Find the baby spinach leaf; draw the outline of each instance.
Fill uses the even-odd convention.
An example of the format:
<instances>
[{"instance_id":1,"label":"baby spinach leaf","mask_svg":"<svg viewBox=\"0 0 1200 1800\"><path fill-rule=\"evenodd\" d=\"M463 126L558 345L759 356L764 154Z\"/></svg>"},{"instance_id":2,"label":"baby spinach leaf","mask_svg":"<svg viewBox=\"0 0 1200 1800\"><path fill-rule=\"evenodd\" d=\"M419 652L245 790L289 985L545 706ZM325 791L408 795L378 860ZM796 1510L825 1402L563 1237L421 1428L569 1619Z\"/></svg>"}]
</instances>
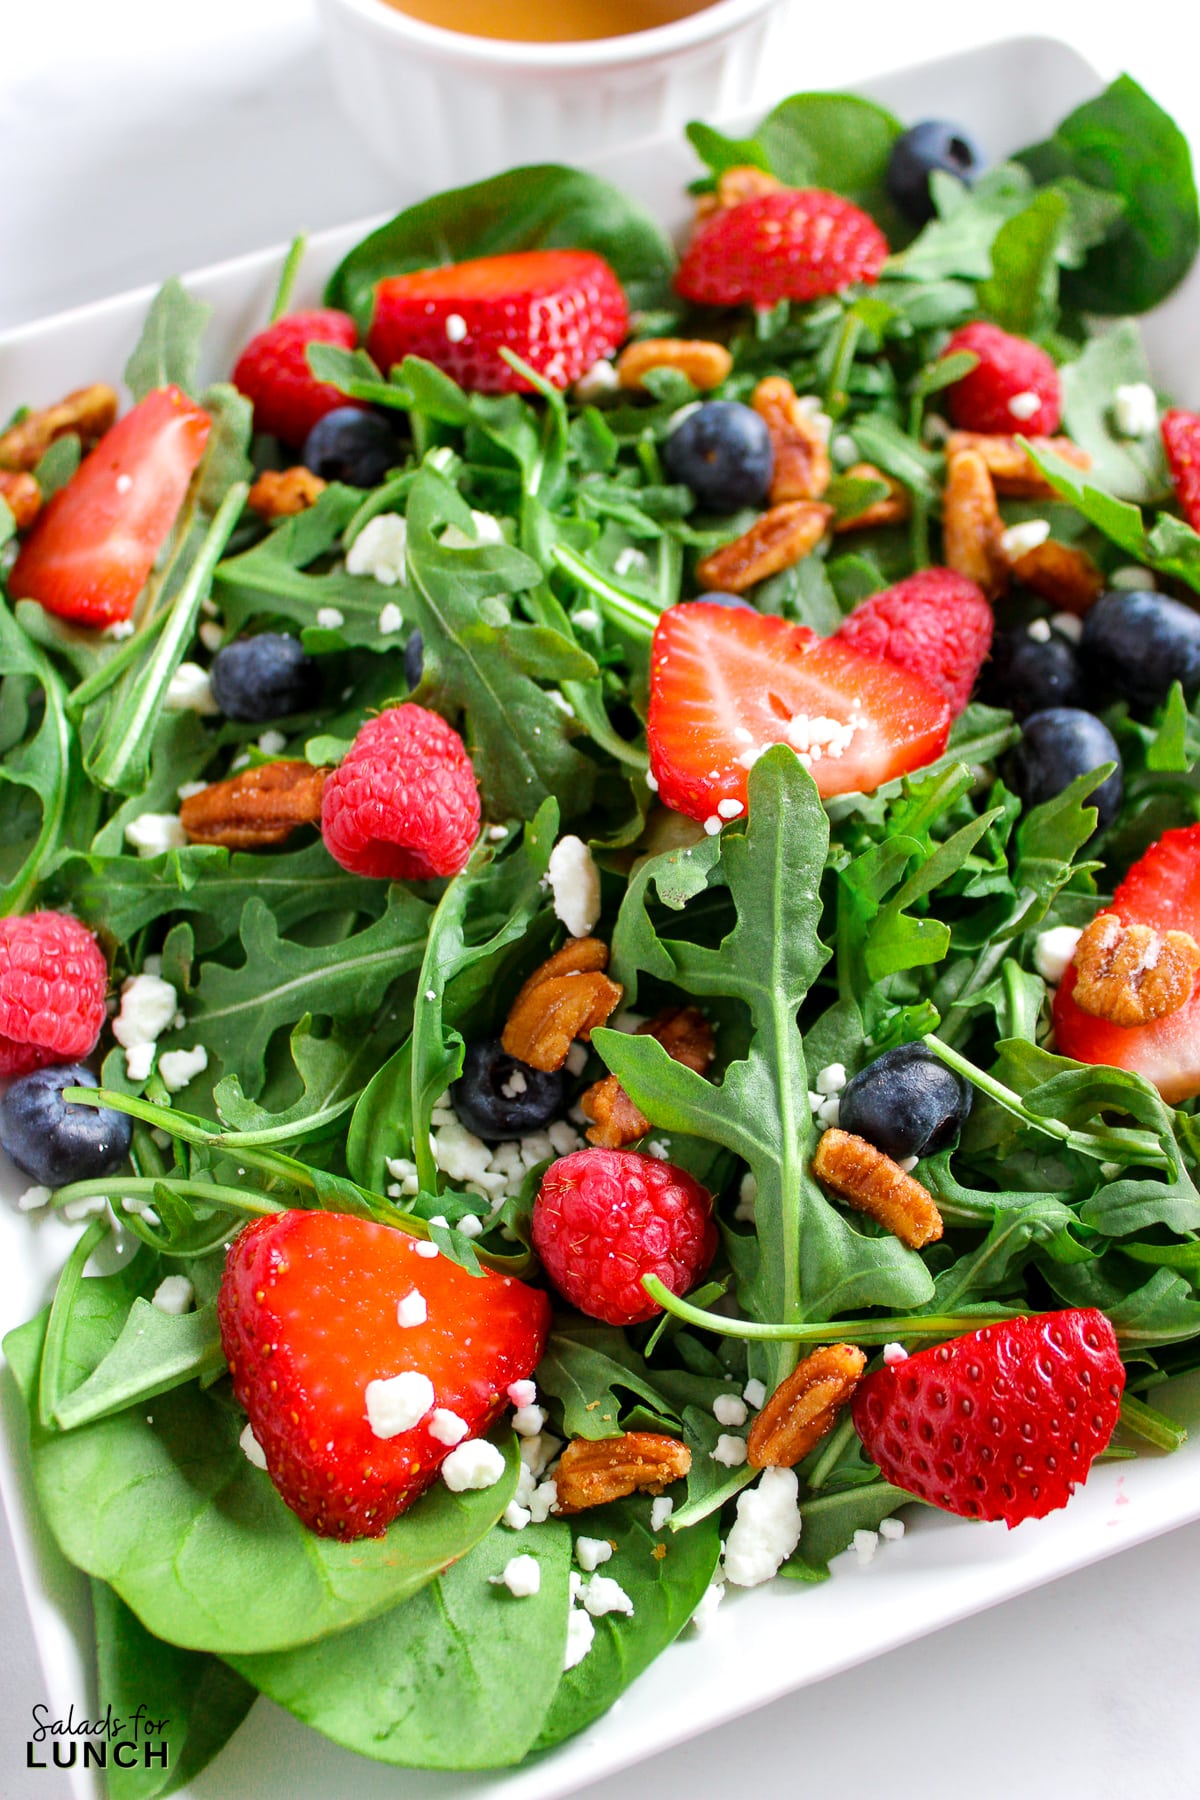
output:
<instances>
[{"instance_id":1,"label":"baby spinach leaf","mask_svg":"<svg viewBox=\"0 0 1200 1800\"><path fill-rule=\"evenodd\" d=\"M567 1739L598 1718L684 1628L710 1583L720 1550L719 1518L715 1514L680 1533L653 1533L649 1527L650 1500L642 1496L588 1512L587 1534L611 1540L617 1547L602 1571L618 1581L635 1605L633 1617L610 1614L595 1620L595 1639L585 1659L564 1674L536 1746L544 1750Z\"/></svg>"},{"instance_id":2,"label":"baby spinach leaf","mask_svg":"<svg viewBox=\"0 0 1200 1800\"><path fill-rule=\"evenodd\" d=\"M1051 325L1055 317L1058 289L1058 256L1060 240L1069 212L1066 200L1051 188L1036 196L1031 204L1002 225L991 245L991 273L978 289L979 303L1003 329L1029 337Z\"/></svg>"},{"instance_id":3,"label":"baby spinach leaf","mask_svg":"<svg viewBox=\"0 0 1200 1800\"><path fill-rule=\"evenodd\" d=\"M171 278L159 290L149 308L140 338L125 367L124 379L135 400L140 402L151 391L174 384L191 396L195 393L202 340L213 310L211 303L193 298L176 278Z\"/></svg>"},{"instance_id":4,"label":"baby spinach leaf","mask_svg":"<svg viewBox=\"0 0 1200 1800\"><path fill-rule=\"evenodd\" d=\"M505 1767L521 1760L537 1738L561 1678L566 1635L572 1535L564 1522L550 1521L515 1533L496 1527L458 1561L403 1604L362 1625L288 1652L233 1658L234 1668L260 1691L338 1744L387 1764L426 1769L468 1770ZM510 1558L532 1554L540 1569L540 1587L535 1595L516 1598L499 1581Z\"/></svg>"},{"instance_id":5,"label":"baby spinach leaf","mask_svg":"<svg viewBox=\"0 0 1200 1800\"><path fill-rule=\"evenodd\" d=\"M805 1580L827 1573L830 1560L851 1546L857 1530L875 1530L883 1519L891 1516L902 1506L914 1503L913 1496L880 1478L833 1493L820 1493L800 1503L802 1530L798 1547L781 1571L784 1576Z\"/></svg>"},{"instance_id":6,"label":"baby spinach leaf","mask_svg":"<svg viewBox=\"0 0 1200 1800\"><path fill-rule=\"evenodd\" d=\"M113 1716L132 1721L141 1707L152 1720L166 1723L153 1741L167 1744L168 1766L112 1763L106 1774L107 1800L156 1800L185 1786L206 1767L244 1719L256 1697L254 1688L218 1657L180 1649L153 1636L107 1584L93 1579L91 1587L97 1654L98 1694L101 1710L111 1706Z\"/></svg>"},{"instance_id":7,"label":"baby spinach leaf","mask_svg":"<svg viewBox=\"0 0 1200 1800\"><path fill-rule=\"evenodd\" d=\"M1092 457L1092 478L1117 497L1142 503L1159 500L1170 491L1170 479L1158 429L1142 439L1118 438L1112 427L1112 407L1117 386L1151 382L1150 371L1136 323L1127 320L1087 342L1078 358L1062 367L1065 430Z\"/></svg>"},{"instance_id":8,"label":"baby spinach leaf","mask_svg":"<svg viewBox=\"0 0 1200 1800\"><path fill-rule=\"evenodd\" d=\"M88 1378L58 1400L54 1421L64 1431L106 1417L195 1378L206 1379L225 1366L215 1304L177 1316L164 1313L141 1297L135 1297L116 1343Z\"/></svg>"},{"instance_id":9,"label":"baby spinach leaf","mask_svg":"<svg viewBox=\"0 0 1200 1800\"><path fill-rule=\"evenodd\" d=\"M969 191L955 177L937 172L930 186L939 215L925 226L913 243L889 264L884 274L893 274L907 282L936 282L957 276L980 282L992 276L992 247L1003 225L1027 207L1034 186L1027 172L1018 166L1007 162L987 171Z\"/></svg>"},{"instance_id":10,"label":"baby spinach leaf","mask_svg":"<svg viewBox=\"0 0 1200 1800\"><path fill-rule=\"evenodd\" d=\"M1091 250L1080 270L1063 276L1064 295L1075 308L1106 315L1145 312L1165 299L1183 279L1200 246L1200 214L1187 139L1171 119L1130 76L1122 75L1098 96L1071 112L1049 139L1022 152L1019 158L1040 184L1072 176L1095 188L1118 195L1126 204L1123 220L1106 240Z\"/></svg>"},{"instance_id":11,"label":"baby spinach leaf","mask_svg":"<svg viewBox=\"0 0 1200 1800\"><path fill-rule=\"evenodd\" d=\"M403 211L360 243L336 269L326 289L326 304L349 311L364 334L371 320L376 283L383 277L466 259L532 249L591 250L603 256L618 274L632 307L642 309L669 304L675 259L670 243L653 219L627 196L600 178L562 165L537 165L512 170L473 185L437 195Z\"/></svg>"}]
</instances>

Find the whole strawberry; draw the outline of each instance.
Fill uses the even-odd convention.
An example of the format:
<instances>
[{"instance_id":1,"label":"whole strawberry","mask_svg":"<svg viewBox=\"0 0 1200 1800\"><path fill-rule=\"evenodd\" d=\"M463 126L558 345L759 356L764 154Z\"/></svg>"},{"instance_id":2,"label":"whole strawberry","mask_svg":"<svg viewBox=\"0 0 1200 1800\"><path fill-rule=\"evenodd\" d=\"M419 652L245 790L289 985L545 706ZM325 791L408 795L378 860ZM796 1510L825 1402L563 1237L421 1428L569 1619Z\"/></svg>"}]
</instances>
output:
<instances>
[{"instance_id":1,"label":"whole strawberry","mask_svg":"<svg viewBox=\"0 0 1200 1800\"><path fill-rule=\"evenodd\" d=\"M358 341L354 320L340 311L325 309L283 316L253 337L246 345L233 370L233 385L253 403L255 430L275 435L290 446L300 447L317 421L332 410L356 405L331 384L318 381L308 365L308 346L317 342L352 350Z\"/></svg>"},{"instance_id":2,"label":"whole strawberry","mask_svg":"<svg viewBox=\"0 0 1200 1800\"><path fill-rule=\"evenodd\" d=\"M341 866L357 874L392 880L421 880L456 874L465 866L480 827L480 803L471 761L459 734L437 714L410 702L386 710L361 727L344 761L324 783L320 829L327 848Z\"/></svg>"},{"instance_id":3,"label":"whole strawberry","mask_svg":"<svg viewBox=\"0 0 1200 1800\"><path fill-rule=\"evenodd\" d=\"M673 1293L684 1294L711 1263L718 1242L710 1195L690 1174L668 1163L634 1151L591 1148L561 1158L546 1171L533 1210L532 1240L549 1277L568 1300L586 1315L621 1327L656 1316L662 1308L647 1295L641 1284L644 1275L656 1274Z\"/></svg>"},{"instance_id":4,"label":"whole strawberry","mask_svg":"<svg viewBox=\"0 0 1200 1800\"><path fill-rule=\"evenodd\" d=\"M674 285L685 299L704 305L748 305L767 309L782 300L806 301L837 293L854 283L875 281L889 253L886 238L868 215L840 196L820 189L781 189L768 192L718 211L699 226L684 255Z\"/></svg>"},{"instance_id":5,"label":"whole strawberry","mask_svg":"<svg viewBox=\"0 0 1200 1800\"><path fill-rule=\"evenodd\" d=\"M47 1065L70 1062L86 1056L94 1049L104 1022L108 972L105 959L92 933L73 916L51 911L0 919L0 1077L20 1076Z\"/></svg>"},{"instance_id":6,"label":"whole strawberry","mask_svg":"<svg viewBox=\"0 0 1200 1800\"><path fill-rule=\"evenodd\" d=\"M542 1352L551 1314L545 1295L512 1278L486 1271L477 1277L443 1257L421 1255L419 1241L388 1226L329 1212L288 1211L256 1220L241 1232L230 1249L217 1302L222 1342L238 1400L245 1408L271 1478L286 1504L318 1535L347 1539L382 1535L391 1521L427 1490L453 1451L484 1434L506 1405L507 1388L531 1374ZM498 1473L497 1458L481 1445L480 1469ZM466 1468L455 1486L486 1485Z\"/></svg>"},{"instance_id":7,"label":"whole strawberry","mask_svg":"<svg viewBox=\"0 0 1200 1800\"><path fill-rule=\"evenodd\" d=\"M1057 433L1062 419L1062 389L1058 371L1049 354L1028 340L1008 333L993 324L975 322L956 330L946 345L943 356L969 351L979 359L974 369L946 389L947 405L953 425L962 430L987 434L1042 436Z\"/></svg>"},{"instance_id":8,"label":"whole strawberry","mask_svg":"<svg viewBox=\"0 0 1200 1800\"><path fill-rule=\"evenodd\" d=\"M1163 415L1161 427L1162 437L1175 490L1185 518L1194 530L1200 531L1200 415L1173 408Z\"/></svg>"},{"instance_id":9,"label":"whole strawberry","mask_svg":"<svg viewBox=\"0 0 1200 1800\"><path fill-rule=\"evenodd\" d=\"M1003 1520L1011 1527L1063 1507L1111 1439L1126 1378L1110 1321L1096 1309L1074 1309L995 1323L877 1370L862 1382L853 1399L853 1421L866 1450L889 1482L944 1510L980 1520Z\"/></svg>"},{"instance_id":10,"label":"whole strawberry","mask_svg":"<svg viewBox=\"0 0 1200 1800\"><path fill-rule=\"evenodd\" d=\"M859 650L919 676L946 695L956 716L966 705L992 643L995 616L981 589L971 580L946 568L927 568L861 602L848 616L835 636Z\"/></svg>"}]
</instances>

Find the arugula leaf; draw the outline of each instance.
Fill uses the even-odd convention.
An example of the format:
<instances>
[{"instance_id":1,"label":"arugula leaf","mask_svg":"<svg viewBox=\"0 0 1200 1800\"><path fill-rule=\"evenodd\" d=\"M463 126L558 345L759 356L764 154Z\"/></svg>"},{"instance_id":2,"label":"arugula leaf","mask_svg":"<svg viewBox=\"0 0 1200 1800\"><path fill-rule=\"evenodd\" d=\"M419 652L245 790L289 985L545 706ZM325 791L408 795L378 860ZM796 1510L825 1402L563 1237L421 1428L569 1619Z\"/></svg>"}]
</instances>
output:
<instances>
[{"instance_id":1,"label":"arugula leaf","mask_svg":"<svg viewBox=\"0 0 1200 1800\"><path fill-rule=\"evenodd\" d=\"M135 400L140 401L151 391L173 385L190 395L195 393L202 340L213 311L211 303L193 298L176 278L171 278L159 290L149 308L139 341L125 366L124 379Z\"/></svg>"},{"instance_id":2,"label":"arugula leaf","mask_svg":"<svg viewBox=\"0 0 1200 1800\"><path fill-rule=\"evenodd\" d=\"M4 845L0 868L5 880L0 888L0 916L25 911L47 866L65 841L69 823L86 830L82 822L96 811L96 802L80 781L74 731L66 714L64 684L47 656L27 639L0 598L0 720L20 695L19 737L11 738L0 761L0 836ZM21 743L27 724L31 685L40 688L43 698L41 719L31 738ZM38 810L32 811L24 804L27 793L35 796Z\"/></svg>"},{"instance_id":3,"label":"arugula leaf","mask_svg":"<svg viewBox=\"0 0 1200 1800\"><path fill-rule=\"evenodd\" d=\"M292 1030L290 1041L291 1062L303 1088L300 1097L287 1107L275 1111L246 1097L236 1076L225 1076L216 1086L213 1097L222 1119L237 1132L242 1143L283 1144L323 1135L351 1109L376 1066L381 1050L379 1030L363 1031L360 1025L335 1026L325 1037L314 1033L311 1015L305 1014Z\"/></svg>"},{"instance_id":4,"label":"arugula leaf","mask_svg":"<svg viewBox=\"0 0 1200 1800\"><path fill-rule=\"evenodd\" d=\"M610 1327L571 1320L552 1333L537 1372L539 1389L559 1400L563 1408L563 1431L571 1438L596 1439L620 1435L623 1406L616 1390L639 1397L654 1414L669 1419L677 1417L669 1401L656 1385L642 1355L632 1349L624 1333Z\"/></svg>"},{"instance_id":5,"label":"arugula leaf","mask_svg":"<svg viewBox=\"0 0 1200 1800\"><path fill-rule=\"evenodd\" d=\"M1138 327L1133 321L1123 321L1110 330L1089 340L1077 359L1064 365L1061 374L1064 404L1064 426L1070 437L1092 457L1092 478L1118 497L1142 503L1161 499L1172 491L1160 433L1156 428L1144 439L1117 438L1110 423L1114 396L1118 386L1152 381Z\"/></svg>"},{"instance_id":6,"label":"arugula leaf","mask_svg":"<svg viewBox=\"0 0 1200 1800\"><path fill-rule=\"evenodd\" d=\"M619 190L595 176L557 164L518 168L472 185L439 194L404 211L359 243L336 269L326 288L326 304L349 312L365 335L373 312L375 285L383 277L470 258L541 248L592 250L603 256L618 274L633 309L645 309L670 303L674 255L669 242L652 218Z\"/></svg>"},{"instance_id":7,"label":"arugula leaf","mask_svg":"<svg viewBox=\"0 0 1200 1800\"><path fill-rule=\"evenodd\" d=\"M1034 335L1054 322L1058 291L1058 257L1060 240L1069 209L1065 198L1050 188L1036 196L1030 205L1001 225L991 246L991 273L978 289L979 304L1003 329L1026 336Z\"/></svg>"},{"instance_id":8,"label":"arugula leaf","mask_svg":"<svg viewBox=\"0 0 1200 1800\"><path fill-rule=\"evenodd\" d=\"M885 275L925 284L956 276L983 282L993 274L992 247L1003 225L1028 206L1034 186L1026 170L1006 162L986 171L969 191L953 176L935 171L930 188L939 215L928 223L907 250L887 264Z\"/></svg>"},{"instance_id":9,"label":"arugula leaf","mask_svg":"<svg viewBox=\"0 0 1200 1800\"><path fill-rule=\"evenodd\" d=\"M1093 486L1080 472L1051 452L1041 452L1021 438L1024 450L1057 492L1133 560L1179 580L1200 592L1200 535L1182 521L1163 513L1148 532L1139 507Z\"/></svg>"}]
</instances>

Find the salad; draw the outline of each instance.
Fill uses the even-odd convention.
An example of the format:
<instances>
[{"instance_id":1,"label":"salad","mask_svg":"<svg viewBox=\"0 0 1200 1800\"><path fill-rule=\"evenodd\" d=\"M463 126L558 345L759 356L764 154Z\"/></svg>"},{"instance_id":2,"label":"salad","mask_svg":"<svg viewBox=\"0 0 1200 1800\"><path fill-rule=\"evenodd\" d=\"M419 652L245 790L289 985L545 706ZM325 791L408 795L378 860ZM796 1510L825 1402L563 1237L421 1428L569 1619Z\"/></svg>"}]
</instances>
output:
<instances>
[{"instance_id":1,"label":"salad","mask_svg":"<svg viewBox=\"0 0 1200 1800\"><path fill-rule=\"evenodd\" d=\"M853 95L795 95L742 141L696 124L695 228L678 251L631 198L572 168L525 169L409 208L348 254L316 311L291 306L302 241L228 381L198 384L207 309L173 280L159 292L125 372L132 408L100 384L19 414L0 433L0 1075L0 1143L30 1182L18 1205L81 1224L49 1307L3 1340L28 1410L35 1490L62 1553L92 1579L100 1703L169 1719L170 1764L108 1770L114 1800L170 1793L208 1763L262 1692L344 1747L402 1767L492 1769L543 1753L595 1720L657 1655L738 1587L827 1580L833 1557L901 1535L907 1506L1023 1525L1067 1503L1095 1460L1182 1442L1161 1386L1200 1361L1200 781L1200 421L1156 391L1134 321L1179 285L1200 244L1200 211L1184 137L1126 76L1014 159L990 167L961 125L902 122Z\"/></svg>"}]
</instances>

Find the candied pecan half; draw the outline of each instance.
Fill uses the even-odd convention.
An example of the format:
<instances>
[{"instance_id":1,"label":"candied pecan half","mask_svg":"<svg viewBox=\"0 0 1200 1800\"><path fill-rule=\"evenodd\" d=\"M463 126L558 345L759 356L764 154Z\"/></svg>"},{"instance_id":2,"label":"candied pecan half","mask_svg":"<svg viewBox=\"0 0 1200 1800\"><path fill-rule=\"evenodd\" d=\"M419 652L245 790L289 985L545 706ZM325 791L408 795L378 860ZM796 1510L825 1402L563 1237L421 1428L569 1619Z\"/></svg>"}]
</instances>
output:
<instances>
[{"instance_id":1,"label":"candied pecan half","mask_svg":"<svg viewBox=\"0 0 1200 1800\"><path fill-rule=\"evenodd\" d=\"M911 504L908 492L902 484L873 465L865 462L854 464L843 472L846 479L881 482L889 489L886 496L870 504L862 512L836 520L833 527L835 534L902 523L910 516Z\"/></svg>"},{"instance_id":2,"label":"candied pecan half","mask_svg":"<svg viewBox=\"0 0 1200 1800\"><path fill-rule=\"evenodd\" d=\"M698 563L695 571L699 585L708 590L741 593L774 574L802 560L819 544L833 515L833 509L822 502L794 501L770 507L742 536L718 548Z\"/></svg>"},{"instance_id":3,"label":"candied pecan half","mask_svg":"<svg viewBox=\"0 0 1200 1800\"><path fill-rule=\"evenodd\" d=\"M584 1114L595 1122L586 1135L591 1143L608 1148L623 1148L645 1135L652 1123L631 1100L615 1075L610 1074L586 1090L579 1101ZM710 1023L696 1006L684 1006L665 1010L638 1026L636 1035L653 1036L673 1058L699 1074L706 1074L714 1056L714 1035Z\"/></svg>"},{"instance_id":4,"label":"candied pecan half","mask_svg":"<svg viewBox=\"0 0 1200 1800\"><path fill-rule=\"evenodd\" d=\"M748 1461L752 1467L790 1467L801 1461L834 1426L841 1411L851 1398L868 1361L862 1349L848 1344L836 1344L817 1348L777 1387L753 1422L748 1437Z\"/></svg>"},{"instance_id":5,"label":"candied pecan half","mask_svg":"<svg viewBox=\"0 0 1200 1800\"><path fill-rule=\"evenodd\" d=\"M118 404L116 391L105 384L97 383L68 394L63 400L32 412L0 435L0 468L18 471L31 471L54 441L69 433L78 433L85 451L93 447L115 421Z\"/></svg>"},{"instance_id":6,"label":"candied pecan half","mask_svg":"<svg viewBox=\"0 0 1200 1800\"><path fill-rule=\"evenodd\" d=\"M716 190L699 196L696 205L696 225L701 224L716 213L768 192L777 191L782 185L773 175L752 165L737 165L722 172L718 180Z\"/></svg>"},{"instance_id":7,"label":"candied pecan half","mask_svg":"<svg viewBox=\"0 0 1200 1800\"><path fill-rule=\"evenodd\" d=\"M823 433L808 408L804 407L791 382L782 377L767 377L758 383L752 395L752 406L767 425L773 452L773 473L769 497L772 504L801 500L820 500L829 485L832 471Z\"/></svg>"},{"instance_id":8,"label":"candied pecan half","mask_svg":"<svg viewBox=\"0 0 1200 1800\"><path fill-rule=\"evenodd\" d=\"M975 581L989 599L995 600L1007 592L1010 570L1001 542L1004 530L989 469L980 453L970 449L948 459L948 476L943 505L944 561L949 568Z\"/></svg>"},{"instance_id":9,"label":"candied pecan half","mask_svg":"<svg viewBox=\"0 0 1200 1800\"><path fill-rule=\"evenodd\" d=\"M42 501L41 491L33 475L25 472L11 472L0 468L0 497L8 506L18 531L24 531L33 523L41 509Z\"/></svg>"},{"instance_id":10,"label":"candied pecan half","mask_svg":"<svg viewBox=\"0 0 1200 1800\"><path fill-rule=\"evenodd\" d=\"M995 493L1008 498L1052 498L1056 492L1038 469L1015 436L952 431L946 442L946 454L949 460L966 451L972 451L980 456L991 474ZM1039 453L1052 452L1083 473L1092 467L1091 455L1066 436L1030 438L1026 440Z\"/></svg>"},{"instance_id":11,"label":"candied pecan half","mask_svg":"<svg viewBox=\"0 0 1200 1800\"><path fill-rule=\"evenodd\" d=\"M865 1139L833 1127L822 1134L812 1165L813 1173L828 1188L855 1209L875 1219L911 1248L921 1248L943 1237L943 1221L931 1195L925 1187Z\"/></svg>"},{"instance_id":12,"label":"candied pecan half","mask_svg":"<svg viewBox=\"0 0 1200 1800\"><path fill-rule=\"evenodd\" d=\"M654 369L669 368L682 373L696 389L703 391L717 387L728 378L733 366L732 356L725 346L711 341L670 338L646 338L629 343L616 360L616 368L621 387L635 390L643 388L645 375Z\"/></svg>"},{"instance_id":13,"label":"candied pecan half","mask_svg":"<svg viewBox=\"0 0 1200 1800\"><path fill-rule=\"evenodd\" d=\"M511 1008L500 1040L508 1054L545 1073L562 1068L574 1039L589 1040L593 1029L604 1024L619 1004L624 990L604 974L608 964L608 947L594 937L570 939L525 981Z\"/></svg>"},{"instance_id":14,"label":"candied pecan half","mask_svg":"<svg viewBox=\"0 0 1200 1800\"><path fill-rule=\"evenodd\" d=\"M306 510L314 504L327 485L326 481L302 464L282 471L267 470L260 474L251 487L246 501L249 508L267 520L294 516Z\"/></svg>"},{"instance_id":15,"label":"candied pecan half","mask_svg":"<svg viewBox=\"0 0 1200 1800\"><path fill-rule=\"evenodd\" d=\"M1145 924L1126 924L1115 913L1103 912L1082 932L1074 956L1076 979L1072 996L1083 1011L1121 1027L1136 1028L1179 1011L1190 1000L1200 968L1200 947L1189 933L1173 930L1165 933Z\"/></svg>"},{"instance_id":16,"label":"candied pecan half","mask_svg":"<svg viewBox=\"0 0 1200 1800\"><path fill-rule=\"evenodd\" d=\"M661 1433L635 1432L597 1440L574 1438L564 1450L554 1477L557 1489L556 1512L567 1516L642 1491L658 1494L669 1484L687 1475L691 1465L691 1452L681 1441Z\"/></svg>"},{"instance_id":17,"label":"candied pecan half","mask_svg":"<svg viewBox=\"0 0 1200 1800\"><path fill-rule=\"evenodd\" d=\"M1012 563L1012 571L1019 581L1059 610L1081 615L1087 612L1104 590L1104 578L1089 556L1079 548L1048 540L1025 552Z\"/></svg>"},{"instance_id":18,"label":"candied pecan half","mask_svg":"<svg viewBox=\"0 0 1200 1800\"><path fill-rule=\"evenodd\" d=\"M246 769L234 777L211 785L181 802L180 821L191 843L222 846L232 849L254 849L283 843L298 826L320 822L322 791L329 769L298 760L278 760Z\"/></svg>"}]
</instances>

